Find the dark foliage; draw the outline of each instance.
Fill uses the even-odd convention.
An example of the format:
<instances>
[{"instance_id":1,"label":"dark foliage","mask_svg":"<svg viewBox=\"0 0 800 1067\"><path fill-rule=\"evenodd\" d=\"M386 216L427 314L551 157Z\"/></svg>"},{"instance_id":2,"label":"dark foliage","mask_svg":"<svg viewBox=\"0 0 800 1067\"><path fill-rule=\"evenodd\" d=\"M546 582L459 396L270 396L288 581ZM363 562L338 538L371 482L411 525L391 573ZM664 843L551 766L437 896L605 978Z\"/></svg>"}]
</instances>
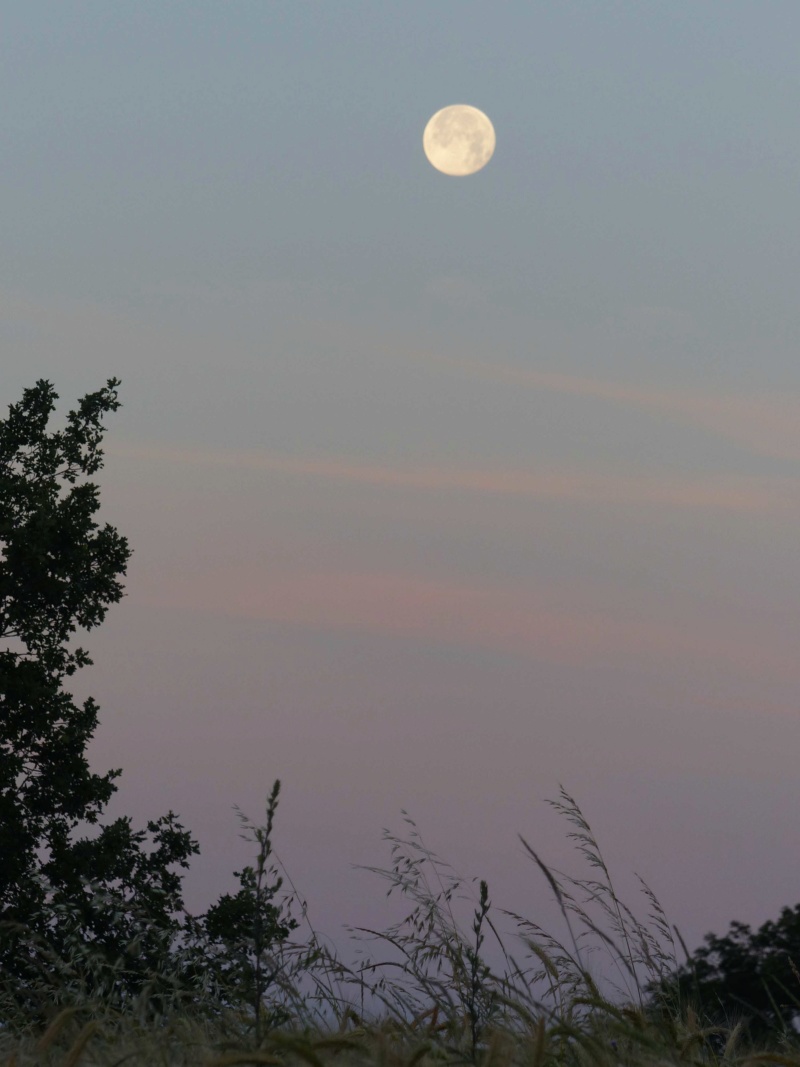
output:
<instances>
[{"instance_id":1,"label":"dark foliage","mask_svg":"<svg viewBox=\"0 0 800 1067\"><path fill-rule=\"evenodd\" d=\"M91 697L79 708L63 686L65 679L92 662L85 650L67 646L77 628L89 630L103 622L108 606L122 599L120 580L131 554L126 539L108 524L100 528L93 518L100 505L98 486L78 479L102 468L102 416L118 409L117 379L109 379L105 388L84 397L62 432L46 433L57 395L47 380L38 381L0 424L0 639L9 643L0 653L0 981L22 1019L46 1019L49 1006L34 986L49 983L54 990L65 980L79 979L93 995L93 971L64 965L77 943L114 966L114 987L122 996L136 996L156 971L171 968L189 987L205 973L214 946L235 947L241 958L249 928L262 948L286 937L289 928L270 899L277 887L255 886L252 868L241 873L244 889L233 898L226 895L203 917L187 916L181 895L181 876L168 869L176 864L184 868L200 848L171 812L146 826L156 850L144 852L145 831L132 832L127 816L103 827L97 838L70 840L70 833L83 821L94 824L116 788L121 768L102 775L91 774L84 753L96 727L98 707ZM183 932L195 938L191 965L171 954L172 940ZM248 994L252 992L246 965L240 961L232 972ZM174 914L186 914L183 926Z\"/></svg>"},{"instance_id":2,"label":"dark foliage","mask_svg":"<svg viewBox=\"0 0 800 1067\"><path fill-rule=\"evenodd\" d=\"M662 999L668 1004L691 1003L716 1025L726 1026L744 1017L750 1041L757 1044L781 1034L793 1038L792 1018L800 1014L800 904L792 908L784 908L777 922L767 921L754 933L748 925L733 921L727 936L706 935L702 946L675 973L658 985L651 985L648 991L654 999Z\"/></svg>"}]
</instances>

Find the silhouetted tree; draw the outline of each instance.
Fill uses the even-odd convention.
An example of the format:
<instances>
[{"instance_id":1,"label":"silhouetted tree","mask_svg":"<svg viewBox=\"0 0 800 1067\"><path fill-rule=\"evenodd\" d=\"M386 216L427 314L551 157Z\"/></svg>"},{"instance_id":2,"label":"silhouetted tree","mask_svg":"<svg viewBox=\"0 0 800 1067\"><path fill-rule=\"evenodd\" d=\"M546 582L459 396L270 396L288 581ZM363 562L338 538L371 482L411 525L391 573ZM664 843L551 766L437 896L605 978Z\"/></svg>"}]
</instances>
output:
<instances>
[{"instance_id":1,"label":"silhouetted tree","mask_svg":"<svg viewBox=\"0 0 800 1067\"><path fill-rule=\"evenodd\" d=\"M6 997L11 996L22 1017L46 1018L35 983L50 982L53 988L76 972L60 966L78 944L111 964L123 960L126 968L115 980L118 991L132 997L167 960L189 986L203 976L205 960L213 945L241 944L248 920L264 945L289 933L268 893L254 894L245 868L245 890L235 898L225 896L208 914L180 923L173 914L184 912L180 876L167 869L175 863L188 868L188 857L200 849L172 812L146 825L157 847L149 854L141 850L146 831L132 832L128 816L103 827L97 838L69 841L69 834L82 820L94 824L116 788L117 768L102 776L90 773L84 753L96 727L98 706L90 697L79 708L63 686L65 679L92 662L84 649L67 647L77 627L89 630L103 622L108 604L119 602L124 589L119 581L131 554L126 539L108 524L99 528L93 517L99 506L97 485L78 479L102 468L102 415L118 409L116 378L82 399L63 432L46 433L57 395L48 380L38 381L0 424L0 638L9 644L0 654L0 976ZM169 946L182 931L194 934L193 963L181 965ZM78 970L90 996L93 992L91 972ZM44 848L50 853L44 861L36 855Z\"/></svg>"},{"instance_id":2,"label":"silhouetted tree","mask_svg":"<svg viewBox=\"0 0 800 1067\"><path fill-rule=\"evenodd\" d=\"M298 922L275 899L283 884L277 868L264 866L272 853L272 834L281 783L276 780L267 801L265 826L254 828L240 812L236 811L243 824L254 832L260 847L256 871L250 865L235 873L242 887L233 897L225 893L197 923L189 921L186 928L199 934L201 948L199 968L212 976L217 986L233 990L237 1001L254 1006L256 1031L260 1033L264 1023L267 1028L286 1021L287 1017L282 1007L274 1007L262 1017L262 1000L278 983L284 972L284 959L274 949L280 946L298 926ZM223 950L215 957L208 954L206 948L210 943Z\"/></svg>"},{"instance_id":3,"label":"silhouetted tree","mask_svg":"<svg viewBox=\"0 0 800 1067\"><path fill-rule=\"evenodd\" d=\"M671 1004L692 1004L712 1023L726 1027L736 1020L745 1017L750 1040L757 1045L778 1032L793 1036L792 1019L800 1015L800 903L793 908L784 908L777 922L767 921L754 934L748 925L732 921L727 937L706 934L702 946L675 972L660 984L651 985L648 990L653 1000L659 999Z\"/></svg>"}]
</instances>

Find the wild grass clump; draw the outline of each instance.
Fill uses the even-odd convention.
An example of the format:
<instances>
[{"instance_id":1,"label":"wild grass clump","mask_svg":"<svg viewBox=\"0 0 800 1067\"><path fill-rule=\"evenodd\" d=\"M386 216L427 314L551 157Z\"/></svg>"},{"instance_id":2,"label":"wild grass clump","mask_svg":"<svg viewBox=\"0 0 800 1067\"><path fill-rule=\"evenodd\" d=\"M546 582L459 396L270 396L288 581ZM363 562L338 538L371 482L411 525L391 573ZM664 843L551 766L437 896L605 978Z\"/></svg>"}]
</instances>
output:
<instances>
[{"instance_id":1,"label":"wild grass clump","mask_svg":"<svg viewBox=\"0 0 800 1067\"><path fill-rule=\"evenodd\" d=\"M549 802L576 828L568 834L597 876L577 880L548 867L523 838L523 846L548 883L564 920L569 948L530 919L492 905L487 881L467 884L424 843L415 822L404 811L405 837L383 832L392 852L390 868L369 868L411 906L404 918L383 930L352 928L362 953L356 964L347 964L319 939L293 885L278 907L287 935L265 943L263 928L254 920L250 944L233 946L227 955L211 951L190 921L184 941L176 947L169 932L160 931L164 951L135 998L122 995L126 959L109 962L100 949L81 939L79 911L61 903L54 914L70 948L65 958L56 955L40 934L30 938L40 980L22 991L0 978L0 1067L32 1064L95 1065L182 1065L285 1064L408 1067L430 1064L477 1064L490 1067L652 1067L773 1063L800 1067L800 1043L787 1031L758 1048L748 1040L745 1018L713 1026L694 1003L655 992L677 968L673 930L653 891L639 878L650 908L648 929L619 898L590 827L573 798L561 788L559 800ZM257 902L282 884L277 866L268 867L279 786L277 782L268 800L266 825L255 831L259 846L257 873L246 867ZM593 937L610 956L623 987L614 986L619 1000L602 995L585 962L586 940ZM501 920L512 923L516 954L499 928ZM113 908L113 901L96 890L94 905ZM304 928L291 918L297 908ZM136 938L127 951L136 957Z\"/></svg>"}]
</instances>

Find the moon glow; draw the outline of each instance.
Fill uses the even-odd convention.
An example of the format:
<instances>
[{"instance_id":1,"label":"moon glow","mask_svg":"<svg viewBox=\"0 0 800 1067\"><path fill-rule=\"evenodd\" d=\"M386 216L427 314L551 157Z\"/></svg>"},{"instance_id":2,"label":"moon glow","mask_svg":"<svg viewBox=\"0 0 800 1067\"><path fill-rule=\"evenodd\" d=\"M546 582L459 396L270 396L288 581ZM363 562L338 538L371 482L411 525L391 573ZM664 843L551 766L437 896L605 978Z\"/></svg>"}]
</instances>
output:
<instances>
[{"instance_id":1,"label":"moon glow","mask_svg":"<svg viewBox=\"0 0 800 1067\"><path fill-rule=\"evenodd\" d=\"M487 164L493 155L496 143L494 127L488 117L480 110L468 105L459 104L445 107L434 114L428 122L423 133L423 147L425 155L434 168L449 176L465 176L477 172Z\"/></svg>"}]
</instances>

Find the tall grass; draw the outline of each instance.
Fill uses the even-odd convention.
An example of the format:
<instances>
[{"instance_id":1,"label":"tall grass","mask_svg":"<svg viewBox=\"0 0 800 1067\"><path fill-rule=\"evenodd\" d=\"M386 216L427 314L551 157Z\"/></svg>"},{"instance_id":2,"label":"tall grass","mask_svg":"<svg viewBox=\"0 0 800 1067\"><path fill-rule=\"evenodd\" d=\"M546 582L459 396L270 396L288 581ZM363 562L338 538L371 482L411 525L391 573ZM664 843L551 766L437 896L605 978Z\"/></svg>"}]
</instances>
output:
<instances>
[{"instance_id":1,"label":"tall grass","mask_svg":"<svg viewBox=\"0 0 800 1067\"><path fill-rule=\"evenodd\" d=\"M748 1044L744 1019L725 1028L709 1026L695 1004L655 999L646 989L677 969L674 933L653 891L639 878L649 909L649 928L619 899L592 831L574 799L561 788L559 801L549 801L575 828L568 834L595 874L580 880L548 867L524 838L521 843L553 893L564 922L568 947L529 918L492 905L486 880L466 883L425 844L415 823L404 811L405 835L383 832L392 856L389 868L369 868L410 906L403 918L385 929L352 928L362 952L357 963L347 963L321 942L292 883L280 906L298 909L302 922L292 937L268 946L255 924L249 954L249 984L239 980L245 959L211 958L191 922L184 942L176 947L164 933L164 960L135 999L120 995L125 958L111 962L81 938L78 910L59 904L56 919L69 934L67 958L57 957L43 939L30 939L40 961L39 981L21 992L0 975L0 1016L8 1025L0 1034L0 1064L58 1063L67 1065L166 1064L302 1063L322 1067L332 1060L397 1067L439 1063L471 1063L497 1067L664 1067L668 1064L757 1064L769 1062L800 1067L800 1045L785 1033L760 1050ZM607 953L621 983L614 1000L601 994L585 960L592 938ZM266 824L257 830L259 892L270 856L278 783L268 799ZM95 904L114 907L113 899L95 889ZM513 952L501 922L512 923ZM467 907L469 923L458 917Z\"/></svg>"}]
</instances>

